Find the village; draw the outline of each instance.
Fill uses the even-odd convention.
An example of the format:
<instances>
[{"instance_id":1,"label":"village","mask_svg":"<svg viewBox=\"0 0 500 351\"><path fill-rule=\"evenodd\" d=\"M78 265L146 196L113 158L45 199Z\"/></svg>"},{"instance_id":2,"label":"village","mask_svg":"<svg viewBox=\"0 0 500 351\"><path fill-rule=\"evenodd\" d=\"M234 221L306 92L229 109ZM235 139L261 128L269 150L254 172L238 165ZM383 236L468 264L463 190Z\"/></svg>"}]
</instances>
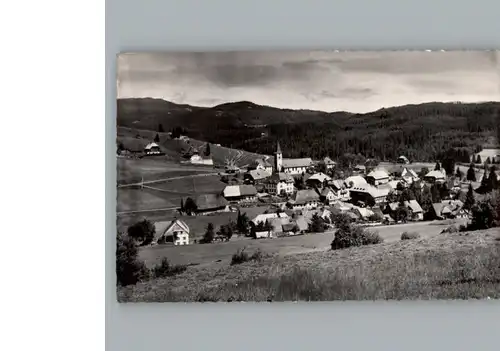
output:
<instances>
[{"instance_id":1,"label":"village","mask_svg":"<svg viewBox=\"0 0 500 351\"><path fill-rule=\"evenodd\" d=\"M481 174L477 172L483 168L482 161L475 165L480 155L474 155L471 165L453 165L453 174L447 174L444 167L439 162L417 170L406 156L402 155L394 162L377 163L367 159L363 164L349 164L349 171L339 170L339 163L326 156L322 161L309 158L285 158L278 141L274 156L265 156L255 159L244 167L237 166L234 159L226 158L223 167L218 168L216 175L224 185L221 191L199 192L190 196L182 197L171 219L154 221L154 234L147 246L205 244L239 240L256 239L262 240L334 231L334 215L345 213L355 225L374 227L392 225L403 225L416 222L455 219L466 223L470 216L471 199L479 185ZM181 161L180 165L202 165L216 168L211 157L210 144L205 143L202 148L191 148L186 161ZM149 142L145 148L144 155L153 157L164 155L157 142ZM205 226L190 227L188 218L203 217ZM500 162L498 152L488 156L486 164ZM189 138L179 135L178 140L189 143ZM483 172L487 175L487 166ZM223 219L229 218L225 224Z\"/></svg>"}]
</instances>

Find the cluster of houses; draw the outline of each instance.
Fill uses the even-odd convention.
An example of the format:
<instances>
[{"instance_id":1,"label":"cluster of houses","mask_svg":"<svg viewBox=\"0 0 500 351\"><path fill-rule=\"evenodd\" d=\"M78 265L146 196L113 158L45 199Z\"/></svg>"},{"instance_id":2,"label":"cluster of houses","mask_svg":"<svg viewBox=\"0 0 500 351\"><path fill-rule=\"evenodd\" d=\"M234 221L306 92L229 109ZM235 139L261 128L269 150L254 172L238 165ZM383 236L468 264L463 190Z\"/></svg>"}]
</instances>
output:
<instances>
[{"instance_id":1,"label":"cluster of houses","mask_svg":"<svg viewBox=\"0 0 500 351\"><path fill-rule=\"evenodd\" d=\"M264 203L271 204L276 210L271 213L261 213L251 219L254 238L271 238L308 232L312 217L316 214L328 223L332 213L346 213L353 221L368 224L389 224L397 222L396 212L402 204L408 211L409 215L405 220L418 221L424 220L424 212L420 204L415 200L401 202L391 202L387 200L391 193L400 191L414 184L422 189L425 183L432 184L450 182L443 170L433 170L424 175L422 180L414 170L407 167L408 159L403 156L398 159L398 165L392 170L375 168L366 174L359 174L343 179L333 179L327 174L315 171L317 164L309 158L289 159L283 158L279 143L276 150L273 164L266 158L256 160L248 169L244 175L244 183L227 185L221 193L197 195L191 198L196 205L192 215L212 215L221 212L237 211L248 206L258 207ZM433 219L461 218L469 216L460 200L449 199L432 205L429 216ZM179 245L188 244L189 230L188 226L180 220L175 220L160 228L159 240L173 243ZM335 162L327 157L320 161L324 169L329 170L336 166ZM466 188L458 181L452 181L451 190L457 192ZM296 185L297 178L301 180L300 190ZM165 235L173 238L165 240Z\"/></svg>"}]
</instances>

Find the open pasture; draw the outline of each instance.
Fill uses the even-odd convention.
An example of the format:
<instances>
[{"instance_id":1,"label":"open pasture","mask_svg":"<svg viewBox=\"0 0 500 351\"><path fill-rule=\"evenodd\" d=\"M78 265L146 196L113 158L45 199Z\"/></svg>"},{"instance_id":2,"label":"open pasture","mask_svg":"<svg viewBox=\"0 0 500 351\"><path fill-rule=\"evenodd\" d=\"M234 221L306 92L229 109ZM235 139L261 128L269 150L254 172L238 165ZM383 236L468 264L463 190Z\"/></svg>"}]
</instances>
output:
<instances>
[{"instance_id":1,"label":"open pasture","mask_svg":"<svg viewBox=\"0 0 500 351\"><path fill-rule=\"evenodd\" d=\"M330 248L330 244L334 237L334 231L329 232L271 239L252 239L248 238L224 243L210 244L197 244L186 246L175 247L158 245L158 246L142 248L140 252L140 258L146 261L146 265L153 265L160 261L163 257L167 257L173 264L212 264L221 259L226 265L231 259L231 257L238 249L247 248L249 252L259 249L267 253L273 254L284 255L314 251L322 251ZM442 221L436 221L432 222L420 222L374 227L369 229L377 232L383 237L385 242L392 242L399 241L403 232L418 232L422 238L429 238L437 235L450 224ZM465 221L456 221L454 225L459 225L465 223Z\"/></svg>"}]
</instances>

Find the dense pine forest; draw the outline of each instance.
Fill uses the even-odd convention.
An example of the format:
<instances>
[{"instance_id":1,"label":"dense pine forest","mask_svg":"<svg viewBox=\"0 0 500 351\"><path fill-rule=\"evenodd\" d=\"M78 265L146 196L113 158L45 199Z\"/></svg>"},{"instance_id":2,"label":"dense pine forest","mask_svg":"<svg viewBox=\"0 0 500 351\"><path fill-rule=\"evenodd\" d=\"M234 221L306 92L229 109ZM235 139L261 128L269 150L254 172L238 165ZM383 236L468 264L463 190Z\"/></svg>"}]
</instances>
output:
<instances>
[{"instance_id":1,"label":"dense pine forest","mask_svg":"<svg viewBox=\"0 0 500 351\"><path fill-rule=\"evenodd\" d=\"M381 160L393 160L403 153L411 160L434 161L446 154L454 154L457 161L467 162L471 154L480 150L484 144L498 139L500 119L500 102L490 102L474 104L450 103L431 103L388 108L365 114L354 114L346 112L327 113L319 111L297 110L287 110L258 105L248 102L229 103L211 108L194 107L187 105L177 105L167 101L151 99L128 99L118 101L118 125L142 129L180 132L193 138L262 154L272 154L275 150L276 140L280 142L285 157L310 157L317 159L327 156L335 158L346 153L359 154Z\"/></svg>"}]
</instances>

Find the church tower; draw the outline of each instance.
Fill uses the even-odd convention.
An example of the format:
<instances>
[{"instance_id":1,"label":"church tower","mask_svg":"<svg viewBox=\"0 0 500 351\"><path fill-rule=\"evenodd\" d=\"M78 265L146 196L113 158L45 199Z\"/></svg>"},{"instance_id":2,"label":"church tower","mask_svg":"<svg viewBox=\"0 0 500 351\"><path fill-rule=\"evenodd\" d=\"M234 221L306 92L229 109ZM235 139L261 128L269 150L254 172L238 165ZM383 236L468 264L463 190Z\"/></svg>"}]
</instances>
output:
<instances>
[{"instance_id":1,"label":"church tower","mask_svg":"<svg viewBox=\"0 0 500 351\"><path fill-rule=\"evenodd\" d=\"M279 142L277 142L277 149L275 153L275 172L277 172L277 173L282 171L283 164L283 160L282 153Z\"/></svg>"}]
</instances>

